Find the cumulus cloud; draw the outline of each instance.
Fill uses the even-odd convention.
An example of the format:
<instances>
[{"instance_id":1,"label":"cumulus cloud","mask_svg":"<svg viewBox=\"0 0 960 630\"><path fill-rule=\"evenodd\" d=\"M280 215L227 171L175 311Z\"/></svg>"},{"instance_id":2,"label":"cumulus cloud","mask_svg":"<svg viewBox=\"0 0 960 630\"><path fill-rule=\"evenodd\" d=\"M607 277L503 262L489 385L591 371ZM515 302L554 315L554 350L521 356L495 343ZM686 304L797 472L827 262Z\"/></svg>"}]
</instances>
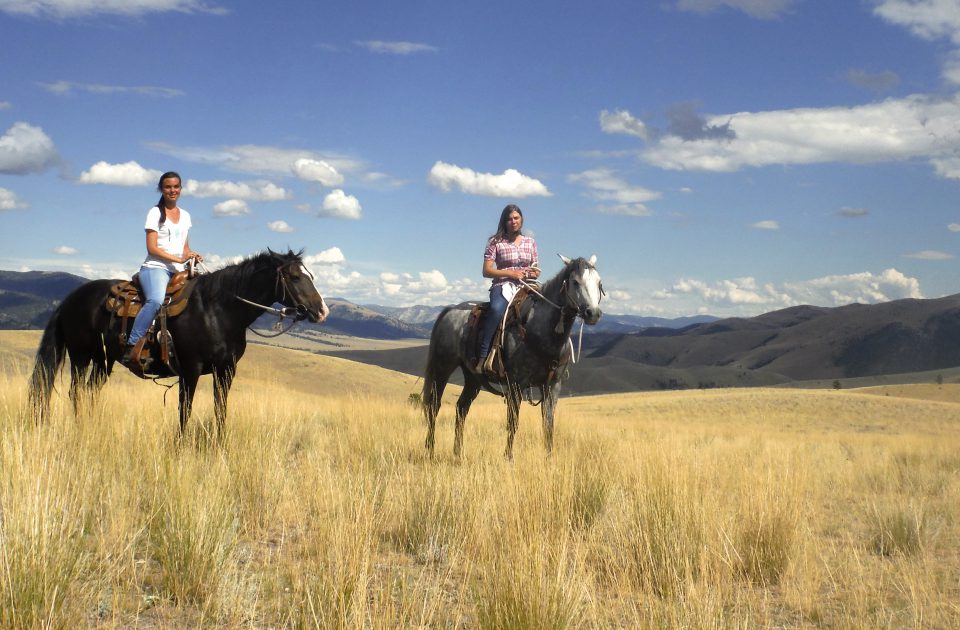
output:
<instances>
[{"instance_id":1,"label":"cumulus cloud","mask_svg":"<svg viewBox=\"0 0 960 630\"><path fill-rule=\"evenodd\" d=\"M712 13L722 8L729 8L741 11L754 18L761 19L775 19L790 11L795 4L797 0L677 0L677 9L704 14Z\"/></svg>"},{"instance_id":2,"label":"cumulus cloud","mask_svg":"<svg viewBox=\"0 0 960 630\"><path fill-rule=\"evenodd\" d=\"M949 0L883 0L874 7L875 14L894 24L907 27L914 34L929 40L948 38L956 45L960 45L960 12L955 1Z\"/></svg>"},{"instance_id":3,"label":"cumulus cloud","mask_svg":"<svg viewBox=\"0 0 960 630\"><path fill-rule=\"evenodd\" d=\"M101 184L132 187L155 185L163 173L158 170L144 168L135 161L131 161L119 164L111 164L104 161L100 161L91 166L88 170L82 172L77 181L82 184Z\"/></svg>"},{"instance_id":4,"label":"cumulus cloud","mask_svg":"<svg viewBox=\"0 0 960 630\"><path fill-rule=\"evenodd\" d=\"M296 176L301 179L307 181L317 182L325 186L335 186L343 183L344 177L331 165L325 161L309 158L298 158L293 165L293 171Z\"/></svg>"},{"instance_id":5,"label":"cumulus cloud","mask_svg":"<svg viewBox=\"0 0 960 630\"><path fill-rule=\"evenodd\" d=\"M610 169L602 168L597 168L569 175L568 181L583 185L588 189L587 196L592 199L603 204L593 209L598 212L612 214L620 214L634 216L647 216L653 213L644 203L661 197L661 193L629 184L617 176L616 172Z\"/></svg>"},{"instance_id":6,"label":"cumulus cloud","mask_svg":"<svg viewBox=\"0 0 960 630\"><path fill-rule=\"evenodd\" d=\"M317 265L343 264L347 260L339 247L332 247L317 254L304 256L303 260L308 266Z\"/></svg>"},{"instance_id":7,"label":"cumulus cloud","mask_svg":"<svg viewBox=\"0 0 960 630\"><path fill-rule=\"evenodd\" d=\"M955 258L952 254L936 250L921 250L923 251L905 254L904 257L922 260L949 260Z\"/></svg>"},{"instance_id":8,"label":"cumulus cloud","mask_svg":"<svg viewBox=\"0 0 960 630\"><path fill-rule=\"evenodd\" d=\"M316 215L323 217L358 220L362 217L362 208L357 198L346 194L342 189L335 189L325 196L322 207Z\"/></svg>"},{"instance_id":9,"label":"cumulus cloud","mask_svg":"<svg viewBox=\"0 0 960 630\"><path fill-rule=\"evenodd\" d=\"M77 249L73 247L65 245L61 245L55 248L54 248L53 252L60 255L73 255L79 252Z\"/></svg>"},{"instance_id":10,"label":"cumulus cloud","mask_svg":"<svg viewBox=\"0 0 960 630\"><path fill-rule=\"evenodd\" d=\"M74 92L81 92L104 95L123 94L130 94L152 98L171 98L184 96L185 92L178 89L154 86L127 86L81 83L66 81L60 81L53 83L37 83L40 87L53 94L64 96L70 95Z\"/></svg>"},{"instance_id":11,"label":"cumulus cloud","mask_svg":"<svg viewBox=\"0 0 960 630\"><path fill-rule=\"evenodd\" d=\"M947 226L947 229L951 232L960 232L960 223L952 223Z\"/></svg>"},{"instance_id":12,"label":"cumulus cloud","mask_svg":"<svg viewBox=\"0 0 960 630\"><path fill-rule=\"evenodd\" d=\"M960 134L956 133L955 122L960 116L960 94L942 98L914 95L856 107L810 108L753 113L745 112L710 117L704 123L707 129L729 128L731 137L685 140L677 135L666 135L653 145L640 151L641 159L650 164L669 170L735 171L745 167L833 162L867 163L918 158L929 158L940 175L947 177L960 177L960 162L953 155L960 147Z\"/></svg>"},{"instance_id":13,"label":"cumulus cloud","mask_svg":"<svg viewBox=\"0 0 960 630\"><path fill-rule=\"evenodd\" d=\"M193 180L187 180L183 185L183 194L200 198L221 197L251 201L277 201L291 198L292 194L285 189L269 181L247 182L235 182L220 180L203 181Z\"/></svg>"},{"instance_id":14,"label":"cumulus cloud","mask_svg":"<svg viewBox=\"0 0 960 630\"><path fill-rule=\"evenodd\" d=\"M0 187L0 211L19 209L27 208L29 206L16 195L13 191Z\"/></svg>"},{"instance_id":15,"label":"cumulus cloud","mask_svg":"<svg viewBox=\"0 0 960 630\"><path fill-rule=\"evenodd\" d=\"M866 272L844 275L832 275L805 281L784 283L780 285L772 283L759 283L755 278L749 277L709 282L696 279L681 279L669 288L653 293L655 298L663 300L675 300L686 296L707 304L714 308L731 308L736 311L753 313L804 304L824 306L838 306L853 303L873 304L903 298L922 298L919 281L891 268L877 274Z\"/></svg>"},{"instance_id":16,"label":"cumulus cloud","mask_svg":"<svg viewBox=\"0 0 960 630\"><path fill-rule=\"evenodd\" d=\"M0 174L14 174L18 175L41 172L58 162L59 157L53 142L43 131L40 127L36 127L24 122L17 122L7 130L0 138Z\"/></svg>"},{"instance_id":17,"label":"cumulus cloud","mask_svg":"<svg viewBox=\"0 0 960 630\"><path fill-rule=\"evenodd\" d=\"M193 146L179 146L161 142L154 142L147 145L152 149L184 161L216 165L227 170L264 176L289 176L295 167L297 160L304 159L325 162L341 174L351 174L362 173L365 167L363 161L332 153L327 153L305 149L293 149L259 145L232 145L215 147Z\"/></svg>"},{"instance_id":18,"label":"cumulus cloud","mask_svg":"<svg viewBox=\"0 0 960 630\"><path fill-rule=\"evenodd\" d=\"M431 45L420 43L401 41L365 40L367 41L356 41L357 45L373 53L405 56L416 53L435 52L439 49Z\"/></svg>"},{"instance_id":19,"label":"cumulus cloud","mask_svg":"<svg viewBox=\"0 0 960 630\"><path fill-rule=\"evenodd\" d=\"M217 217L231 217L242 216L250 214L250 209L245 201L238 199L230 199L225 201L215 204L213 208L213 214Z\"/></svg>"},{"instance_id":20,"label":"cumulus cloud","mask_svg":"<svg viewBox=\"0 0 960 630\"><path fill-rule=\"evenodd\" d=\"M204 0L0 0L0 11L8 14L59 19L80 17L103 14L114 14L132 17L163 12L198 13L223 14L227 13L226 9Z\"/></svg>"},{"instance_id":21,"label":"cumulus cloud","mask_svg":"<svg viewBox=\"0 0 960 630\"><path fill-rule=\"evenodd\" d=\"M288 225L285 221L281 220L277 220L271 222L267 224L268 229L274 232L281 233L290 233L294 232L294 228Z\"/></svg>"},{"instance_id":22,"label":"cumulus cloud","mask_svg":"<svg viewBox=\"0 0 960 630\"><path fill-rule=\"evenodd\" d=\"M501 174L479 173L469 169L437 161L430 170L427 181L435 187L446 192L455 188L465 193L484 196L521 198L532 196L552 196L546 186L538 180L527 176L514 169L508 169Z\"/></svg>"},{"instance_id":23,"label":"cumulus cloud","mask_svg":"<svg viewBox=\"0 0 960 630\"><path fill-rule=\"evenodd\" d=\"M650 139L651 133L646 124L642 121L636 118L628 111L622 110L618 110L614 112L603 110L600 115L601 130L606 133L611 134L621 134L634 136L646 140Z\"/></svg>"},{"instance_id":24,"label":"cumulus cloud","mask_svg":"<svg viewBox=\"0 0 960 630\"><path fill-rule=\"evenodd\" d=\"M776 231L780 229L780 225L778 221L774 220L762 220L751 225L752 228L760 230L772 231Z\"/></svg>"}]
</instances>

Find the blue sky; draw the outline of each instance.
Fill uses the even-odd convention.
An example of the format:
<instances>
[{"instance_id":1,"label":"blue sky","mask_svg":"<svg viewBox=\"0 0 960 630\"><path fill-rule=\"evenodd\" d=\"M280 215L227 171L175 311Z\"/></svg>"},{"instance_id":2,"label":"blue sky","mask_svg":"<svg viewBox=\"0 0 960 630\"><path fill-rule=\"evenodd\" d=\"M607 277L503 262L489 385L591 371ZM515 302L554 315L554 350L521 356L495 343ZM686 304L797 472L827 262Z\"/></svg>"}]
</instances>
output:
<instances>
[{"instance_id":1,"label":"blue sky","mask_svg":"<svg viewBox=\"0 0 960 630\"><path fill-rule=\"evenodd\" d=\"M304 248L322 295L385 305L444 304L486 297L487 282L480 275L483 247L506 203L520 204L548 276L560 269L556 255L596 256L608 295L606 311L646 315L752 315L797 304L833 305L960 293L956 270L960 227L960 0L757 0L382 2L163 0L0 0L0 270L65 270L89 277L128 277L144 258L143 221L161 171L179 170L186 186L181 203L194 217L190 244L217 266L264 249Z\"/></svg>"}]
</instances>

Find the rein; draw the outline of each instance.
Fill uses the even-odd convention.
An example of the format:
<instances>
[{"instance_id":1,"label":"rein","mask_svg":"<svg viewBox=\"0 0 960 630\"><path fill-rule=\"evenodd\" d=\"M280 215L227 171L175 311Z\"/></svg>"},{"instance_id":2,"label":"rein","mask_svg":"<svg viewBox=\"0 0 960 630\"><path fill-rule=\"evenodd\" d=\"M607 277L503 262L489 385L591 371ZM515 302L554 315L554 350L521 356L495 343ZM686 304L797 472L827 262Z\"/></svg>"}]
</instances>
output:
<instances>
[{"instance_id":1,"label":"rein","mask_svg":"<svg viewBox=\"0 0 960 630\"><path fill-rule=\"evenodd\" d=\"M262 309L264 312L273 314L278 316L278 320L274 325L275 334L268 334L262 333L253 328L252 325L247 328L255 334L261 337L270 338L278 337L286 333L298 322L307 318L307 309L303 304L299 304L295 307L285 307L278 309L271 306L267 306L244 298L238 295L234 295L236 299L249 305ZM275 284L281 285L283 291L281 300L286 297L287 293L293 294L288 289L287 284L287 280L283 272L283 266L276 268L277 280ZM283 328L283 319L286 317L292 317L290 324Z\"/></svg>"},{"instance_id":2,"label":"rein","mask_svg":"<svg viewBox=\"0 0 960 630\"><path fill-rule=\"evenodd\" d=\"M579 309L574 309L576 313L575 317L580 318L580 326L577 346L574 350L572 339L568 337L567 342L570 346L572 363L576 364L582 354L582 340L584 325L584 320L580 313ZM521 284L526 287L529 291L537 295L548 304L561 311L561 317L565 307L556 304L545 296L536 287L534 283L527 282L526 280L520 280ZM563 293L569 303L570 302L566 279L563 282ZM556 332L561 333L563 322L562 317L558 323Z\"/></svg>"}]
</instances>

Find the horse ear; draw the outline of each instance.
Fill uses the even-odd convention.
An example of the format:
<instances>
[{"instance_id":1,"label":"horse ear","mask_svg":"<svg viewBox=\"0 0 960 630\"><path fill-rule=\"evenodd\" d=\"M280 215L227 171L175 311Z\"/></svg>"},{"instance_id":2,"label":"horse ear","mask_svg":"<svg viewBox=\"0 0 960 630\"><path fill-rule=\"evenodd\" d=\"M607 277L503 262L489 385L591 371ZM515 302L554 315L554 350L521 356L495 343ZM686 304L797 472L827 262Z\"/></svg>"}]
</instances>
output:
<instances>
[{"instance_id":1,"label":"horse ear","mask_svg":"<svg viewBox=\"0 0 960 630\"><path fill-rule=\"evenodd\" d=\"M588 261L591 267L596 265L597 256L596 255L592 255Z\"/></svg>"},{"instance_id":2,"label":"horse ear","mask_svg":"<svg viewBox=\"0 0 960 630\"><path fill-rule=\"evenodd\" d=\"M558 253L559 258L562 260L565 265L569 264L571 261L571 259L564 256L563 255Z\"/></svg>"}]
</instances>

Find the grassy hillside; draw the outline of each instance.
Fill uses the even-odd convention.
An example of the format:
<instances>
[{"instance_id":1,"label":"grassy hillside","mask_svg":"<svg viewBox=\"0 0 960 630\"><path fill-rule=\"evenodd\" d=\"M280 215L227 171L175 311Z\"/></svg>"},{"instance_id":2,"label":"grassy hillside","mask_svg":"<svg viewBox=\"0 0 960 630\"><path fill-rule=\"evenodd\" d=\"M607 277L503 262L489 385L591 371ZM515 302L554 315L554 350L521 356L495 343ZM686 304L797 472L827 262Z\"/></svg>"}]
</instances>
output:
<instances>
[{"instance_id":1,"label":"grassy hillside","mask_svg":"<svg viewBox=\"0 0 960 630\"><path fill-rule=\"evenodd\" d=\"M424 423L407 397L419 388L417 378L334 358L255 345L241 363L223 441L208 438L212 406L209 382L198 393L195 417L182 444L175 441L176 397L124 373L111 380L99 401L76 419L61 395L56 396L51 422L40 428L22 420L27 372L39 333L1 333L0 340L0 628L245 627L430 628L960 628L960 385L897 385L854 390L736 389L587 396L560 401L555 453L546 458L540 443L538 408L523 406L513 463L504 462L504 405L492 396L481 395L467 421L464 461L452 461L452 391L444 398L435 462L423 456Z\"/></svg>"}]
</instances>

